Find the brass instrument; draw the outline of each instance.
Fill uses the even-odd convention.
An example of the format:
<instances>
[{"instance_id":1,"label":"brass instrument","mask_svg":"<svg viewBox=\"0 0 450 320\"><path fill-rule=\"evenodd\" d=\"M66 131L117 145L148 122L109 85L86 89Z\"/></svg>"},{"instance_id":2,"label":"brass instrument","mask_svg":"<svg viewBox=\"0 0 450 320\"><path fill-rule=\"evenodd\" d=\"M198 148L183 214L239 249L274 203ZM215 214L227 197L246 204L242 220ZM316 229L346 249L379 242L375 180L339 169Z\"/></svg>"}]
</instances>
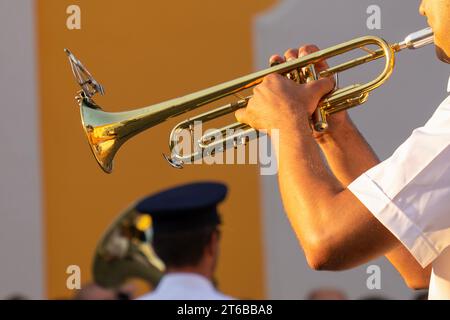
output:
<instances>
[{"instance_id":1,"label":"brass instrument","mask_svg":"<svg viewBox=\"0 0 450 320\"><path fill-rule=\"evenodd\" d=\"M336 76L341 72L381 58L385 58L384 69L378 77L364 84L355 84L342 88L338 88L322 99L312 119L314 130L323 131L327 129L327 117L332 114L366 103L370 92L383 84L392 74L395 62L395 54L405 49L415 49L434 43L434 36L430 27L411 34L402 42L391 44L376 36L366 36L349 41L282 64L277 65L201 91L154 105L135 110L115 113L104 112L91 98L97 93L104 94L103 88L71 53L66 49L75 76L82 89L77 97L80 107L83 127L92 151L98 163L106 173L111 173L114 156L124 142L141 132L174 117L229 96L238 94L242 91L260 84L265 76L275 73L282 74L299 83L303 83L325 77ZM244 124L236 123L217 130L222 139L213 139L211 134L202 136L199 140L193 142L196 146L195 151L186 155L176 152L176 145L183 130L192 130L196 121L207 122L233 112L246 106L251 96L240 98L236 101L180 122L170 133L169 147L172 156L165 156L171 165L180 169L183 164L209 155L217 150L222 151L226 148L235 147L248 141L248 137L255 137L255 130ZM357 49L361 49L368 54L317 73L313 65L319 62ZM379 49L373 50L366 49L370 45L375 45ZM230 131L237 132L227 136Z\"/></svg>"},{"instance_id":2,"label":"brass instrument","mask_svg":"<svg viewBox=\"0 0 450 320\"><path fill-rule=\"evenodd\" d=\"M152 288L156 287L164 271L164 264L155 254L151 245L152 231L152 221L150 215L138 213L132 206L120 215L110 226L98 243L93 259L93 278L96 284L106 288L117 288L123 284L128 280L135 278L145 280Z\"/></svg>"}]
</instances>

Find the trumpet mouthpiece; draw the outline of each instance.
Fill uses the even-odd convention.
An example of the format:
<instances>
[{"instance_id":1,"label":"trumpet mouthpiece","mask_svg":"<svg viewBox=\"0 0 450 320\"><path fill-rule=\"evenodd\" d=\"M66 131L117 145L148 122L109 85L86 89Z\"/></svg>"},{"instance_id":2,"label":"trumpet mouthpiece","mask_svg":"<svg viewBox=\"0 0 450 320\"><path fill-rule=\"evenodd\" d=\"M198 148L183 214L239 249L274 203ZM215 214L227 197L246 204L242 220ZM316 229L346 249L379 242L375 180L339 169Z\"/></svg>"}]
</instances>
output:
<instances>
[{"instance_id":1,"label":"trumpet mouthpiece","mask_svg":"<svg viewBox=\"0 0 450 320\"><path fill-rule=\"evenodd\" d=\"M424 29L423 29L411 34L407 36L403 42L399 43L399 50L402 50L407 48L410 49L418 49L431 44L434 43L434 33L431 27Z\"/></svg>"}]
</instances>

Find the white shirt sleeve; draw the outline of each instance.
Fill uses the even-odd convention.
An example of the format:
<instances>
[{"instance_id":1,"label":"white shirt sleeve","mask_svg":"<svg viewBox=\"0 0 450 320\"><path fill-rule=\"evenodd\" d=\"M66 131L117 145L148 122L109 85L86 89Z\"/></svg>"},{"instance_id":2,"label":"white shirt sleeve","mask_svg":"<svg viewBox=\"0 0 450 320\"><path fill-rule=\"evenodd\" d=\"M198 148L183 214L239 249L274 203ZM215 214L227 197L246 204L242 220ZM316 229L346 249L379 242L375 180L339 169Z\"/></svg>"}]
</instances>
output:
<instances>
[{"instance_id":1,"label":"white shirt sleeve","mask_svg":"<svg viewBox=\"0 0 450 320\"><path fill-rule=\"evenodd\" d=\"M442 251L450 245L450 97L444 101L424 127L414 130L412 134L395 152L390 158L371 169L354 181L348 188L372 213L375 217L405 245L421 265L425 267L438 257Z\"/></svg>"}]
</instances>

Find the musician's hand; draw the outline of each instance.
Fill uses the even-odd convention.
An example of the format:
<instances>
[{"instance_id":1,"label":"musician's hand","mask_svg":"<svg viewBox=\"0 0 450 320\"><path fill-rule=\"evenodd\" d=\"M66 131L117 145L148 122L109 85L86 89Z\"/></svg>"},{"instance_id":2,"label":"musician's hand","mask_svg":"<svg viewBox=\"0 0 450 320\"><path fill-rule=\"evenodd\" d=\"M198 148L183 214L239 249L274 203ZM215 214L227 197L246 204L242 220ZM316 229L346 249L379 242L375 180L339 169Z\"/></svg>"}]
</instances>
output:
<instances>
[{"instance_id":1,"label":"musician's hand","mask_svg":"<svg viewBox=\"0 0 450 320\"><path fill-rule=\"evenodd\" d=\"M283 63L287 61L308 55L320 50L316 45L306 45L296 49L290 49L285 52L284 56L276 55L272 56L269 61L270 65ZM329 129L323 133L320 133L314 130L313 136L319 141L324 135L338 133L340 126L345 125L350 121L347 111L343 111L332 115L328 118ZM319 72L329 68L329 64L325 61L321 61L315 65L316 71ZM332 79L334 84L334 77L333 79Z\"/></svg>"},{"instance_id":2,"label":"musician's hand","mask_svg":"<svg viewBox=\"0 0 450 320\"><path fill-rule=\"evenodd\" d=\"M316 109L320 99L334 88L334 83L331 79L327 78L322 79L305 84L299 84L280 75L276 74L271 74L264 79L262 83L254 88L254 94L247 107L236 111L236 117L238 121L248 124L254 128L259 130L263 129L268 130L277 129L282 131L285 129L300 129L302 133L310 134L309 119Z\"/></svg>"}]
</instances>

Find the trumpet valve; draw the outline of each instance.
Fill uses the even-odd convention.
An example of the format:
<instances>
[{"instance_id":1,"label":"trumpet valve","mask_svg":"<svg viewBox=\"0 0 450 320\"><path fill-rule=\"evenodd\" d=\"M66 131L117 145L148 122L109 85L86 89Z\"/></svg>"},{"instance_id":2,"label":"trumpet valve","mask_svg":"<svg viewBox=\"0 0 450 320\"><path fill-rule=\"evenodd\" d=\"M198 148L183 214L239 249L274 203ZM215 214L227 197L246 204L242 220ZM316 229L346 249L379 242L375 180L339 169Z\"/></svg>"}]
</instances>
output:
<instances>
[{"instance_id":1,"label":"trumpet valve","mask_svg":"<svg viewBox=\"0 0 450 320\"><path fill-rule=\"evenodd\" d=\"M323 132L327 130L328 128L327 116L326 111L322 108L318 108L314 113L312 117L312 121L314 130L318 132Z\"/></svg>"}]
</instances>

